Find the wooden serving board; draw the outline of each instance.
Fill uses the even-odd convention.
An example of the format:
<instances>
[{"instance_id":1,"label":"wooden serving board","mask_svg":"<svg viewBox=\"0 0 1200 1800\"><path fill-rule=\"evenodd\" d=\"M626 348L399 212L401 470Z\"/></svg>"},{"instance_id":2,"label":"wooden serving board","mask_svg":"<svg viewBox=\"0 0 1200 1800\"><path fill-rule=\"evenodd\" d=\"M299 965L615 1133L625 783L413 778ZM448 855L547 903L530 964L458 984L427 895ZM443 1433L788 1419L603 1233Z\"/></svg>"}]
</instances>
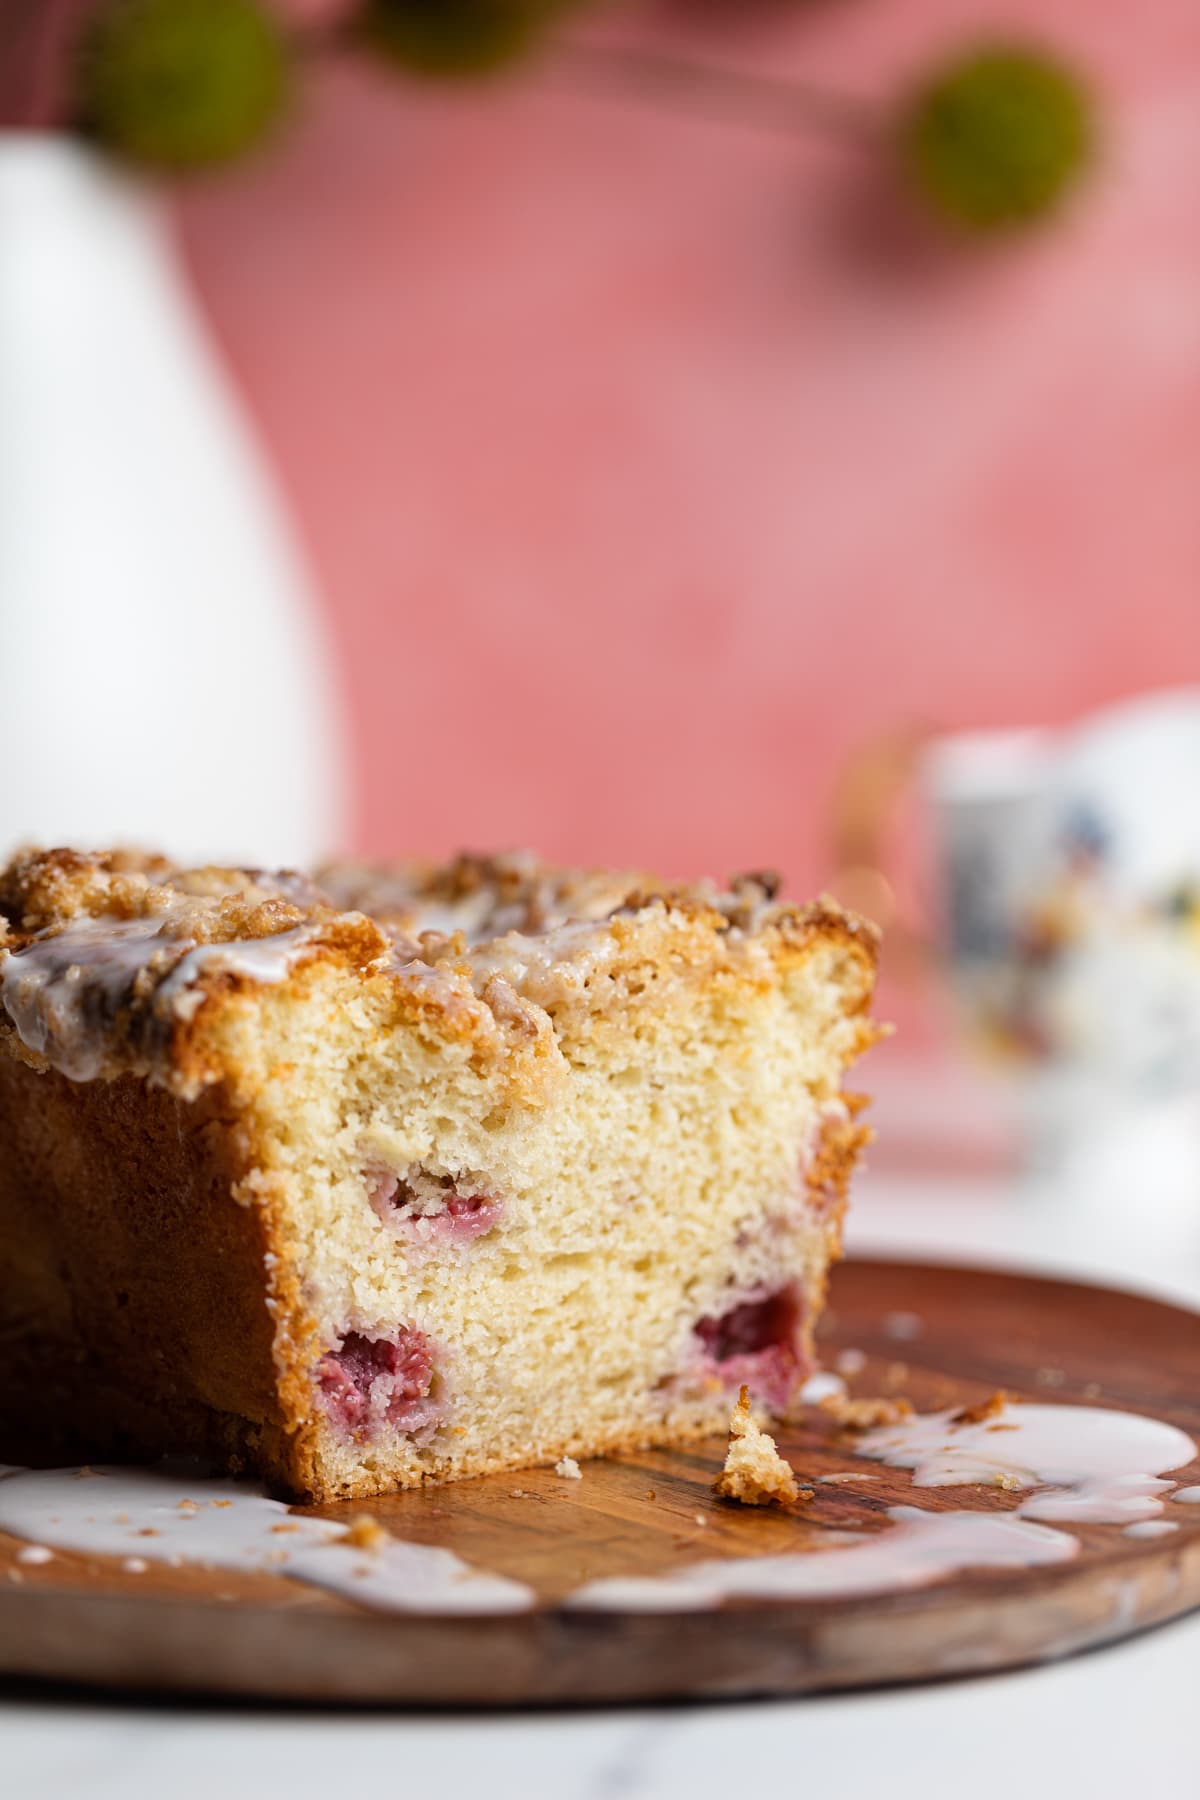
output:
<instances>
[{"instance_id":1,"label":"wooden serving board","mask_svg":"<svg viewBox=\"0 0 1200 1800\"><path fill-rule=\"evenodd\" d=\"M0 1673L126 1688L342 1703L510 1705L800 1693L1000 1669L1102 1644L1200 1607L1200 1506L1167 1506L1179 1529L1168 1536L1131 1540L1115 1526L1066 1525L1084 1547L1073 1561L1044 1569L970 1571L933 1586L875 1597L739 1602L688 1613L565 1611L558 1601L583 1582L608 1575L657 1575L703 1559L796 1551L864 1512L910 1500L909 1474L858 1461L832 1422L815 1411L805 1427L779 1435L780 1447L804 1476L868 1469L876 1479L854 1487L821 1484L802 1514L739 1508L711 1494L724 1443L585 1463L580 1482L530 1470L372 1501L370 1510L399 1537L450 1547L468 1561L533 1585L542 1603L530 1612L480 1618L379 1614L281 1578L162 1566L129 1576L114 1559L56 1553L43 1567L16 1563L17 1541L0 1534ZM1105 1405L1162 1418L1200 1439L1200 1316L1132 1295L1071 1283L968 1269L862 1261L839 1269L821 1336L826 1363L851 1346L868 1359L849 1385L855 1394L904 1393L920 1410L975 1404L1000 1387L1025 1400ZM923 1508L1011 1508L1019 1496L994 1489L921 1489ZM920 1335L904 1338L901 1313L917 1317ZM1200 1461L1171 1479L1200 1483ZM324 1516L345 1517L363 1509L342 1505Z\"/></svg>"}]
</instances>

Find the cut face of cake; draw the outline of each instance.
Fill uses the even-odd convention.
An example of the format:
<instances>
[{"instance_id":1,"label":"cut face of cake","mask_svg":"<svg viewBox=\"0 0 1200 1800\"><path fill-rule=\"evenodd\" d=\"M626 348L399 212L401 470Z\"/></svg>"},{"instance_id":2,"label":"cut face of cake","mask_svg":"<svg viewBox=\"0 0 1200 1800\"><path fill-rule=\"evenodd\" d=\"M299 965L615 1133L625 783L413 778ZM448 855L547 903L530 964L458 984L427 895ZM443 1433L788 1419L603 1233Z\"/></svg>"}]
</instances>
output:
<instances>
[{"instance_id":1,"label":"cut face of cake","mask_svg":"<svg viewBox=\"0 0 1200 1800\"><path fill-rule=\"evenodd\" d=\"M222 868L181 870L159 859L62 851L22 855L0 874L0 1333L8 1374L0 1389L0 1459L193 1452L260 1473L289 1494L327 1499L720 1432L742 1383L766 1412L787 1413L812 1365L812 1334L839 1239L849 1173L866 1134L841 1088L845 1067L879 1035L867 1016L876 959L874 929L831 904L781 905L768 876L678 890L644 877L551 870L518 856L373 870L340 864L308 876Z\"/></svg>"}]
</instances>

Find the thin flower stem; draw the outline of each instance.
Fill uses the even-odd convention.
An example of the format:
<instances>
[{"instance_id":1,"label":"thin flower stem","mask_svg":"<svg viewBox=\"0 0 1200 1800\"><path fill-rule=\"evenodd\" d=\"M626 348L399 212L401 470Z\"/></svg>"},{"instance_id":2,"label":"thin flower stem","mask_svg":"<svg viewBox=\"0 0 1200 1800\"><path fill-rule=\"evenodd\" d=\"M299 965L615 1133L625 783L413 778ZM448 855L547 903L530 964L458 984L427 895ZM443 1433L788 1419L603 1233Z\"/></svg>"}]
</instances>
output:
<instances>
[{"instance_id":1,"label":"thin flower stem","mask_svg":"<svg viewBox=\"0 0 1200 1800\"><path fill-rule=\"evenodd\" d=\"M685 113L756 131L797 138L827 135L872 149L879 140L883 120L877 103L795 80L700 62L649 48L558 39L534 65L544 74L584 93ZM0 48L0 126L67 124L61 64L85 14L90 0L0 0L4 26ZM306 57L356 46L355 20L340 18L292 28L295 49Z\"/></svg>"},{"instance_id":2,"label":"thin flower stem","mask_svg":"<svg viewBox=\"0 0 1200 1800\"><path fill-rule=\"evenodd\" d=\"M883 127L879 106L866 100L792 80L698 62L650 49L560 40L541 65L553 75L564 75L577 88L698 115L761 131L798 138L824 133L874 149Z\"/></svg>"}]
</instances>

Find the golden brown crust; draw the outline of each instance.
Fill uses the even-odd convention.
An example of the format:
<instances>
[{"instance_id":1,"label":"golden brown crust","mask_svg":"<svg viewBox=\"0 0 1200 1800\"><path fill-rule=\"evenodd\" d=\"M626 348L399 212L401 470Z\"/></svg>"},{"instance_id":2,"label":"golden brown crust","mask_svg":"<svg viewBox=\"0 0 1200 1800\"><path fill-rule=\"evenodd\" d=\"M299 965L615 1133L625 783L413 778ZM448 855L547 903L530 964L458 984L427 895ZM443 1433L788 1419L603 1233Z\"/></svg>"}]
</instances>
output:
<instances>
[{"instance_id":1,"label":"golden brown crust","mask_svg":"<svg viewBox=\"0 0 1200 1800\"><path fill-rule=\"evenodd\" d=\"M866 1103L864 1096L852 1097L858 1104L851 1105L843 1095L841 1108L831 1107L823 1118L804 1173L808 1200L826 1223L827 1259L815 1288L808 1296L805 1323L806 1348L811 1358L814 1352L813 1331L825 1303L831 1271L843 1252L844 1225L852 1176L865 1147L874 1139L872 1128L855 1123L856 1117Z\"/></svg>"},{"instance_id":2,"label":"golden brown crust","mask_svg":"<svg viewBox=\"0 0 1200 1800\"><path fill-rule=\"evenodd\" d=\"M92 910L111 910L115 916L132 917L140 904L140 896L152 891L169 870L167 859L128 852L83 853L65 847L47 851L28 849L16 853L0 871L0 910L15 932L33 933Z\"/></svg>"},{"instance_id":3,"label":"golden brown crust","mask_svg":"<svg viewBox=\"0 0 1200 1800\"><path fill-rule=\"evenodd\" d=\"M218 1091L189 1107L128 1077L106 1084L79 1084L0 1058L0 1113L5 1123L0 1183L0 1341L6 1351L5 1379L0 1385L0 1423L6 1450L97 1429L96 1450L116 1452L122 1443L152 1449L196 1447L196 1434L223 1451L238 1440L276 1441L285 1435L285 1406L277 1384L267 1226L260 1210L231 1200L242 1170L238 1135L227 1130Z\"/></svg>"},{"instance_id":4,"label":"golden brown crust","mask_svg":"<svg viewBox=\"0 0 1200 1800\"><path fill-rule=\"evenodd\" d=\"M513 933L536 936L573 921L601 921L659 904L723 930L752 933L770 928L791 939L833 931L849 941L877 943L878 929L825 896L803 906L778 901L779 876L769 873L735 875L725 890L708 881L673 885L644 874L547 866L526 854L482 856L464 853L448 863L326 864L314 878L293 870L269 870L221 865L185 867L156 854L122 850L84 852L63 847L21 850L0 868L0 911L17 941L83 917L125 920L176 914L183 900L196 903L179 933L200 941L253 939L305 919L352 911L391 922L401 914L419 926L431 910L460 909L456 926L477 942ZM267 901L291 909L276 923L254 923L255 911ZM219 921L210 938L203 924L208 915Z\"/></svg>"}]
</instances>

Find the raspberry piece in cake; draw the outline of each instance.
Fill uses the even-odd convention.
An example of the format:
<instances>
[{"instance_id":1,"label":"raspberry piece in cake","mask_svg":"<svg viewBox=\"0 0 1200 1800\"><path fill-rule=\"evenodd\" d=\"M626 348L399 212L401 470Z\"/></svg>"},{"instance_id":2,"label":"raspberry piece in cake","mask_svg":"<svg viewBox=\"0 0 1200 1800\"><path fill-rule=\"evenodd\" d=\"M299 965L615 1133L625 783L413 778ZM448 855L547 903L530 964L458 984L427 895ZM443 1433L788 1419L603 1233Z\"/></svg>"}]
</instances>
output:
<instances>
[{"instance_id":1,"label":"raspberry piece in cake","mask_svg":"<svg viewBox=\"0 0 1200 1800\"><path fill-rule=\"evenodd\" d=\"M718 1432L741 1384L770 1412L787 1412L805 1378L852 1165L866 1134L840 1089L844 1070L878 1034L867 1015L876 957L874 930L831 904L782 905L767 876L677 889L644 876L545 869L529 857L462 858L448 865L334 866L312 876L238 868L181 869L159 858L57 851L21 855L0 872L0 1327L9 1377L0 1388L0 1457L191 1452L257 1470L290 1494L329 1499Z\"/></svg>"},{"instance_id":2,"label":"raspberry piece in cake","mask_svg":"<svg viewBox=\"0 0 1200 1800\"><path fill-rule=\"evenodd\" d=\"M738 1389L745 1383L778 1412L785 1410L795 1390L808 1370L802 1301L794 1284L770 1293L746 1298L718 1317L701 1319L694 1329L703 1351L697 1365L697 1375L710 1386L714 1380L727 1389Z\"/></svg>"},{"instance_id":3,"label":"raspberry piece in cake","mask_svg":"<svg viewBox=\"0 0 1200 1800\"><path fill-rule=\"evenodd\" d=\"M448 1177L434 1177L424 1171L411 1171L402 1177L378 1169L367 1177L372 1207L384 1222L405 1233L412 1243L468 1242L490 1231L502 1214L501 1202L493 1195L477 1191L471 1182L465 1191Z\"/></svg>"},{"instance_id":4,"label":"raspberry piece in cake","mask_svg":"<svg viewBox=\"0 0 1200 1800\"><path fill-rule=\"evenodd\" d=\"M405 1435L437 1423L439 1409L430 1392L433 1384L433 1358L427 1338L419 1331L403 1328L392 1338L374 1338L348 1331L337 1346L322 1355L316 1370L316 1386L326 1411L348 1437L372 1438L387 1427Z\"/></svg>"}]
</instances>

